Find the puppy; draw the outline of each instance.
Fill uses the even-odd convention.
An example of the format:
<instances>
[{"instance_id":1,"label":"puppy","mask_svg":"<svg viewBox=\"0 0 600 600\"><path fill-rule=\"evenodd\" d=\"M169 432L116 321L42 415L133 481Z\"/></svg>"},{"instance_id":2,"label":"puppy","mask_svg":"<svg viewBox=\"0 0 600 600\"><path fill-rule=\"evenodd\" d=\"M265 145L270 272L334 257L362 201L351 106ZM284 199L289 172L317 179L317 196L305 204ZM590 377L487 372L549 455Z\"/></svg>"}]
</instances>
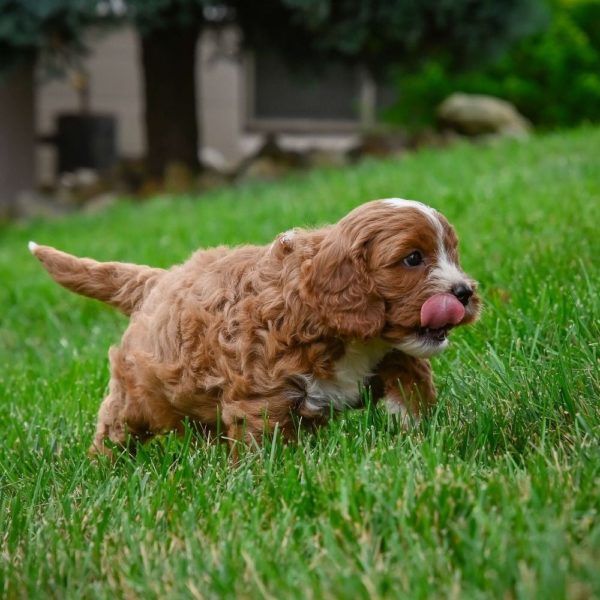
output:
<instances>
[{"instance_id":1,"label":"puppy","mask_svg":"<svg viewBox=\"0 0 600 600\"><path fill-rule=\"evenodd\" d=\"M460 269L455 230L439 212L419 202L397 199L372 201L356 208L337 224L314 230L295 229L280 235L268 246L219 247L195 252L187 262L167 270L117 262L102 263L86 258L79 258L30 242L30 250L57 282L72 291L110 304L132 318L119 346L110 349L111 377L108 394L101 405L91 453L111 454L106 441L125 448L129 440L145 440L165 431L182 431L185 418L208 431L223 431L230 441L261 441L263 434L277 426L285 438L292 438L296 424L321 425L335 412L362 404L362 389L369 387L374 400L383 399L388 410L411 422L435 402L435 390L428 358L447 348L450 329L476 320L480 306L475 283Z\"/></svg>"}]
</instances>

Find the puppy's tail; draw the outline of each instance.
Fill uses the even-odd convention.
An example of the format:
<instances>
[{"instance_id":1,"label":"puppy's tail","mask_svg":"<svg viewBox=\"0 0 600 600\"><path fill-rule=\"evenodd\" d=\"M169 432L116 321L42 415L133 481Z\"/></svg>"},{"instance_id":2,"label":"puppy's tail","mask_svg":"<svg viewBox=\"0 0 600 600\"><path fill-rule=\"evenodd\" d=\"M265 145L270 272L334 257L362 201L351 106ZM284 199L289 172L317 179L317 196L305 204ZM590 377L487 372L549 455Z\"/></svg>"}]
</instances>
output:
<instances>
[{"instance_id":1,"label":"puppy's tail","mask_svg":"<svg viewBox=\"0 0 600 600\"><path fill-rule=\"evenodd\" d=\"M150 291L166 271L162 269L120 262L100 262L87 258L80 258L57 250L51 247L39 245L34 242L29 242L29 249L54 279L64 287L76 293L108 303L128 316L138 308L146 294Z\"/></svg>"}]
</instances>

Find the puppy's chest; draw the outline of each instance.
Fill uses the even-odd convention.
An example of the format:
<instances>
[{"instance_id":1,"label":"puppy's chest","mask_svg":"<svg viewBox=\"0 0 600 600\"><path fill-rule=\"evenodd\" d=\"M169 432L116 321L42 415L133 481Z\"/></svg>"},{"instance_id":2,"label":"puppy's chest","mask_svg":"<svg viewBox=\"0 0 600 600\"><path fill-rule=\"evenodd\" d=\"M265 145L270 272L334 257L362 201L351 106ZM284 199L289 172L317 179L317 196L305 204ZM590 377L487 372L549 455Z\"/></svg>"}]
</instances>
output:
<instances>
[{"instance_id":1,"label":"puppy's chest","mask_svg":"<svg viewBox=\"0 0 600 600\"><path fill-rule=\"evenodd\" d=\"M356 406L361 402L361 387L364 383L365 378L372 374L375 368L389 350L389 346L379 340L374 340L369 342L352 342L347 345L344 355L335 363L332 377L326 378L318 378L309 374L304 376L306 384L306 397L302 407L310 411L320 412L332 408L337 411Z\"/></svg>"}]
</instances>

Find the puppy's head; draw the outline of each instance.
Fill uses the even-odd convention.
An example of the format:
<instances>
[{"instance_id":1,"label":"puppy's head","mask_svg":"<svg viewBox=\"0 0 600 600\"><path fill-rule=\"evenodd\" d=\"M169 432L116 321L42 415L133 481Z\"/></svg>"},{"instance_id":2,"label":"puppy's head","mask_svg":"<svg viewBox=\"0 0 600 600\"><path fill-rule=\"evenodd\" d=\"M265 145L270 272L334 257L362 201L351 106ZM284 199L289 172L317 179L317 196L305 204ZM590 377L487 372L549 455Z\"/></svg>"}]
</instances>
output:
<instances>
[{"instance_id":1,"label":"puppy's head","mask_svg":"<svg viewBox=\"0 0 600 600\"><path fill-rule=\"evenodd\" d=\"M305 301L317 311L322 321L339 335L362 339L381 337L406 353L414 356L425 357L438 353L448 346L448 332L455 326L473 322L479 314L480 301L476 293L476 283L460 269L457 246L458 240L453 228L443 216L432 208L418 202L396 199L369 202L354 210L328 231L311 259L306 260L302 267L301 293Z\"/></svg>"}]
</instances>

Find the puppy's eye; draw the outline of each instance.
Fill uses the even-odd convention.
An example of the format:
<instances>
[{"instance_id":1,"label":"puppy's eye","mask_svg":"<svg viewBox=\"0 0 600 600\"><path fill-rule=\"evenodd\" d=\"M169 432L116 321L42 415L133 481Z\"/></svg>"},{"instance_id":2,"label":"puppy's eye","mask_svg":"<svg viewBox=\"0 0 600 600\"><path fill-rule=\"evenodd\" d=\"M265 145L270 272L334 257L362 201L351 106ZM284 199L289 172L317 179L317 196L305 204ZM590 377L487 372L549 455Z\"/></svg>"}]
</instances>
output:
<instances>
[{"instance_id":1,"label":"puppy's eye","mask_svg":"<svg viewBox=\"0 0 600 600\"><path fill-rule=\"evenodd\" d=\"M403 265L410 267L415 267L421 265L423 262L423 257L420 251L414 251L403 259Z\"/></svg>"}]
</instances>

